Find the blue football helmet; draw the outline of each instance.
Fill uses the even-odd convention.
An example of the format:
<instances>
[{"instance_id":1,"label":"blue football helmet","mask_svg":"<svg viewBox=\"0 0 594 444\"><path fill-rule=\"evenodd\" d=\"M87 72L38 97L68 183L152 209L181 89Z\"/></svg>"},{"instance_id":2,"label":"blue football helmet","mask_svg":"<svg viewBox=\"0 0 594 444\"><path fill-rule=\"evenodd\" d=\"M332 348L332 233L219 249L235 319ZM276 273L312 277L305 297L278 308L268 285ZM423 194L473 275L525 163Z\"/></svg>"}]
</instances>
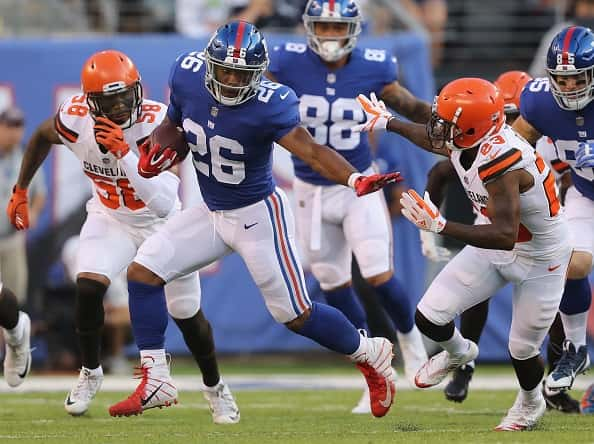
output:
<instances>
[{"instance_id":1,"label":"blue football helmet","mask_svg":"<svg viewBox=\"0 0 594 444\"><path fill-rule=\"evenodd\" d=\"M594 98L594 35L589 28L578 26L569 26L557 34L548 49L546 70L549 76L552 94L560 107L566 110L580 110L587 106ZM572 85L565 85L571 76Z\"/></svg>"},{"instance_id":2,"label":"blue football helmet","mask_svg":"<svg viewBox=\"0 0 594 444\"><path fill-rule=\"evenodd\" d=\"M225 105L232 106L242 104L255 96L260 85L262 75L267 68L269 61L267 46L262 34L255 26L244 21L234 21L220 27L212 36L205 50L205 58L207 66L205 77L206 88L217 101Z\"/></svg>"},{"instance_id":3,"label":"blue football helmet","mask_svg":"<svg viewBox=\"0 0 594 444\"><path fill-rule=\"evenodd\" d=\"M307 34L308 45L312 51L319 55L324 61L331 62L335 62L351 52L355 47L358 37L361 32L361 28L362 16L359 8L354 0L308 0L303 18L304 24ZM346 34L342 38L317 36L315 28L316 23L344 23L348 25Z\"/></svg>"}]
</instances>

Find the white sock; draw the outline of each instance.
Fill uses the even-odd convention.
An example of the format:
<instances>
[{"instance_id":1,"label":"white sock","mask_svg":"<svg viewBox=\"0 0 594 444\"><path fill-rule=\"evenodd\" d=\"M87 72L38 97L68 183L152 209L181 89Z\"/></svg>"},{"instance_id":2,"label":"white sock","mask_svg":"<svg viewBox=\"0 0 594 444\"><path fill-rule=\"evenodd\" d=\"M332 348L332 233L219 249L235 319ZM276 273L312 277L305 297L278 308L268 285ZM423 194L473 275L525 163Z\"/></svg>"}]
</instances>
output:
<instances>
[{"instance_id":1,"label":"white sock","mask_svg":"<svg viewBox=\"0 0 594 444\"><path fill-rule=\"evenodd\" d=\"M353 361L356 362L360 362L364 361L364 358L366 354L368 346L368 339L362 335L360 335L360 342L358 347L356 351L350 355L347 356Z\"/></svg>"},{"instance_id":2,"label":"white sock","mask_svg":"<svg viewBox=\"0 0 594 444\"><path fill-rule=\"evenodd\" d=\"M158 349L154 350L140 350L141 359L141 363L145 363L152 364L151 366L156 366L167 365L166 355L164 349Z\"/></svg>"},{"instance_id":3,"label":"white sock","mask_svg":"<svg viewBox=\"0 0 594 444\"><path fill-rule=\"evenodd\" d=\"M534 404L537 399L538 399L542 396L541 393L541 385L539 384L533 389L528 391L523 389L520 389L521 392L524 400L529 403Z\"/></svg>"},{"instance_id":4,"label":"white sock","mask_svg":"<svg viewBox=\"0 0 594 444\"><path fill-rule=\"evenodd\" d=\"M561 317L564 331L567 339L573 343L577 351L578 348L586 344L587 321L588 311L581 313L568 315L568 314L561 313Z\"/></svg>"},{"instance_id":5,"label":"white sock","mask_svg":"<svg viewBox=\"0 0 594 444\"><path fill-rule=\"evenodd\" d=\"M462 336L457 328L455 327L453 336L449 340L437 343L445 350L451 355L461 355L465 353L469 348L469 344L467 340Z\"/></svg>"},{"instance_id":6,"label":"white sock","mask_svg":"<svg viewBox=\"0 0 594 444\"><path fill-rule=\"evenodd\" d=\"M23 336L24 332L24 317L19 310L17 325L12 329L3 329L4 331L5 341L9 344L14 346L19 344Z\"/></svg>"}]
</instances>

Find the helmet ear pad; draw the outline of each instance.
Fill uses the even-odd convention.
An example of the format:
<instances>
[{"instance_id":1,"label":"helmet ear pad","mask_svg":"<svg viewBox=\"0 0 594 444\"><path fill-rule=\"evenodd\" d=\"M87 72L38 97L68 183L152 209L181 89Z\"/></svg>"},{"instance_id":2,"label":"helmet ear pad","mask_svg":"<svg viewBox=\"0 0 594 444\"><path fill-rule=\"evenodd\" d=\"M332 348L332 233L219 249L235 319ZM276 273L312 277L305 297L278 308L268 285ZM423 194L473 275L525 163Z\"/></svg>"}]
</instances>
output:
<instances>
[{"instance_id":1,"label":"helmet ear pad","mask_svg":"<svg viewBox=\"0 0 594 444\"><path fill-rule=\"evenodd\" d=\"M249 100L257 94L263 74L268 66L269 60L266 42L260 31L252 24L242 21L235 21L220 27L212 36L205 50L206 71L205 76L205 86L212 96L219 102L225 105L234 106L241 104Z\"/></svg>"}]
</instances>

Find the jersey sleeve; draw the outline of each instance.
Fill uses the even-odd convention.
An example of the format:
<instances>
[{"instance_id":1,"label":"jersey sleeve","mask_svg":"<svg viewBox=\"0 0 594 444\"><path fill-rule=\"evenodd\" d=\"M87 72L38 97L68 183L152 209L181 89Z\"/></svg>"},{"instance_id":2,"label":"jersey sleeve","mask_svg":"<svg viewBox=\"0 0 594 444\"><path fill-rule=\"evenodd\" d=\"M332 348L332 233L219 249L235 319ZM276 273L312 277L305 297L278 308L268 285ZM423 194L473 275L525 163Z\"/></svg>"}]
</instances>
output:
<instances>
[{"instance_id":1,"label":"jersey sleeve","mask_svg":"<svg viewBox=\"0 0 594 444\"><path fill-rule=\"evenodd\" d=\"M280 71L280 67L282 66L281 61L282 53L283 49L283 45L275 45L272 49L269 54L269 60L268 71L272 74L278 79L278 75Z\"/></svg>"},{"instance_id":2,"label":"jersey sleeve","mask_svg":"<svg viewBox=\"0 0 594 444\"><path fill-rule=\"evenodd\" d=\"M287 134L300 123L299 102L295 92L289 87L283 86L274 95L278 97L272 114L269 119L269 124L272 130L272 137L274 141L278 141Z\"/></svg>"},{"instance_id":3,"label":"jersey sleeve","mask_svg":"<svg viewBox=\"0 0 594 444\"><path fill-rule=\"evenodd\" d=\"M539 111L538 100L541 90L548 90L548 79L538 78L527 83L522 91L520 98L520 114L529 124L542 134L546 132L545 128L541 128L538 111Z\"/></svg>"},{"instance_id":4,"label":"jersey sleeve","mask_svg":"<svg viewBox=\"0 0 594 444\"><path fill-rule=\"evenodd\" d=\"M387 52L387 59L385 63L385 66L383 82L386 84L392 83L398 80L398 64L396 56Z\"/></svg>"},{"instance_id":5,"label":"jersey sleeve","mask_svg":"<svg viewBox=\"0 0 594 444\"><path fill-rule=\"evenodd\" d=\"M178 97L180 85L178 84L179 72L179 65L181 58L186 54L182 54L176 59L171 68L168 83L170 94L169 99L169 103L167 111L167 118L179 126L181 126L181 116L182 116L179 97Z\"/></svg>"},{"instance_id":6,"label":"jersey sleeve","mask_svg":"<svg viewBox=\"0 0 594 444\"><path fill-rule=\"evenodd\" d=\"M511 148L492 159L489 157L485 156L481 159L482 161L478 168L478 173L481 180L485 185L500 177L507 172L516 169L520 166L523 159L521 150L516 148Z\"/></svg>"},{"instance_id":7,"label":"jersey sleeve","mask_svg":"<svg viewBox=\"0 0 594 444\"><path fill-rule=\"evenodd\" d=\"M79 137L82 119L86 117L89 111L89 110L83 95L82 94L78 96L72 96L66 99L59 108L54 118L54 126L60 138L65 145L72 143L76 143Z\"/></svg>"}]
</instances>

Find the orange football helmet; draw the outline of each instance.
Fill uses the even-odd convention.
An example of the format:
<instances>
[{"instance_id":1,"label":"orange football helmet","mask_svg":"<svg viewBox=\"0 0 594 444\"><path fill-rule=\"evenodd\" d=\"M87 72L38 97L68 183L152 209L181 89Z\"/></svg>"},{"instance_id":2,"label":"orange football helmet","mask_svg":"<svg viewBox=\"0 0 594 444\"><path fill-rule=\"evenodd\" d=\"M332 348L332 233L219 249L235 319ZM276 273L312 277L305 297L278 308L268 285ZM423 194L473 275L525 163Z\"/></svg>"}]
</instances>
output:
<instances>
[{"instance_id":1,"label":"orange football helmet","mask_svg":"<svg viewBox=\"0 0 594 444\"><path fill-rule=\"evenodd\" d=\"M508 71L503 73L496 79L494 83L500 90L503 95L504 101L505 103L504 108L505 114L514 117L519 114L521 93L524 87L532 78L528 73L521 71Z\"/></svg>"},{"instance_id":2,"label":"orange football helmet","mask_svg":"<svg viewBox=\"0 0 594 444\"><path fill-rule=\"evenodd\" d=\"M82 91L86 94L88 104L93 117L104 116L125 128L132 126L139 116L143 93L138 70L128 56L116 50L106 50L95 53L84 63L81 74Z\"/></svg>"},{"instance_id":3,"label":"orange football helmet","mask_svg":"<svg viewBox=\"0 0 594 444\"><path fill-rule=\"evenodd\" d=\"M478 78L461 78L448 83L434 100L431 119L428 126L428 135L434 148L441 149L445 147L452 150L462 150L476 147L491 135L500 129L505 121L503 96L498 88L491 82Z\"/></svg>"}]
</instances>

